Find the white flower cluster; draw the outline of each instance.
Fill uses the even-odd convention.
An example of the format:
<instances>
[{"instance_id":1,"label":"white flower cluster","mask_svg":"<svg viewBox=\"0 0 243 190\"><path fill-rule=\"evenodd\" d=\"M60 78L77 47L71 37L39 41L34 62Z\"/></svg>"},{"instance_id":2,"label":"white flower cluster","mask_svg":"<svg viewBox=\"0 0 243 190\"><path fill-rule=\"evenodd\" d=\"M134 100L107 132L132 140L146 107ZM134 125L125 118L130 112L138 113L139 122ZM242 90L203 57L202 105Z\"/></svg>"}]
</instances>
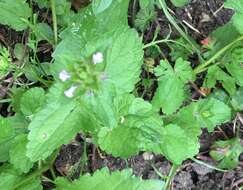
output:
<instances>
[{"instance_id":1,"label":"white flower cluster","mask_svg":"<svg viewBox=\"0 0 243 190\"><path fill-rule=\"evenodd\" d=\"M100 52L96 52L98 53L93 54L92 59L94 65L95 63L95 65L103 62L104 58L103 59L103 54ZM59 79L63 82L64 82L70 79L71 78L71 74L65 70L62 70L59 74ZM76 87L78 86L72 85L70 88L65 91L64 90L64 95L69 98L72 98L74 95L75 90L79 87ZM101 78L101 80L105 80L107 76L106 75L102 75Z\"/></svg>"},{"instance_id":2,"label":"white flower cluster","mask_svg":"<svg viewBox=\"0 0 243 190\"><path fill-rule=\"evenodd\" d=\"M59 74L59 79L63 82L64 82L70 79L71 78L71 74L65 70L62 70ZM65 91L64 90L64 95L69 98L72 98L74 95L74 93L77 88L77 86L71 86L70 88Z\"/></svg>"}]
</instances>

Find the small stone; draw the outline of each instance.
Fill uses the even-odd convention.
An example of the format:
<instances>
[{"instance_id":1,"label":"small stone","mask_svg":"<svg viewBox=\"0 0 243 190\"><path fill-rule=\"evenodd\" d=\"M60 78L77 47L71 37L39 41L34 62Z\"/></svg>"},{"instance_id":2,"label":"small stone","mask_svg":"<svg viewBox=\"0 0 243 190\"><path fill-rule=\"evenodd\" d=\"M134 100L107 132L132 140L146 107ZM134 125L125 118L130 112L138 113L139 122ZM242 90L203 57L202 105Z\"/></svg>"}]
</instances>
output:
<instances>
[{"instance_id":1,"label":"small stone","mask_svg":"<svg viewBox=\"0 0 243 190\"><path fill-rule=\"evenodd\" d=\"M146 162L147 161L153 160L154 156L153 154L148 152L144 152L143 154L143 158Z\"/></svg>"}]
</instances>

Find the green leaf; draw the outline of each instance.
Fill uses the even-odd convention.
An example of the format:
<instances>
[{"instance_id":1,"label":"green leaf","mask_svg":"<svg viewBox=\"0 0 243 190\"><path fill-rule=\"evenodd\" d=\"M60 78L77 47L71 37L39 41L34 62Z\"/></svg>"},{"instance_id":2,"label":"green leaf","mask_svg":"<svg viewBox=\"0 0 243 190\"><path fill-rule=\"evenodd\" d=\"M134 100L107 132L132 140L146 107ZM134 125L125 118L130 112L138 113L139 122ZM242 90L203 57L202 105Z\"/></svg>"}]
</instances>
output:
<instances>
[{"instance_id":1,"label":"green leaf","mask_svg":"<svg viewBox=\"0 0 243 190\"><path fill-rule=\"evenodd\" d=\"M99 138L98 142L102 149L114 156L125 158L129 158L131 156L136 154L140 151L149 149L156 143L160 140L159 135L159 131L162 127L163 123L161 119L157 114L152 112L152 106L147 102L139 98L135 98L131 96L126 96L122 95L123 98L116 99L115 102L117 113L117 123L115 127L106 127L102 128L98 134ZM123 100L126 98L127 102Z\"/></svg>"},{"instance_id":2,"label":"green leaf","mask_svg":"<svg viewBox=\"0 0 243 190\"><path fill-rule=\"evenodd\" d=\"M235 79L223 71L222 69L217 66L213 66L209 68L208 71L206 78L205 78L203 86L210 88L216 87L215 86L217 81L221 82L225 90L232 96L236 91Z\"/></svg>"},{"instance_id":3,"label":"green leaf","mask_svg":"<svg viewBox=\"0 0 243 190\"><path fill-rule=\"evenodd\" d=\"M44 40L48 41L49 43L54 44L53 36L54 36L52 29L48 24L44 23L38 23L33 27L33 31L36 37L36 41L38 42Z\"/></svg>"},{"instance_id":4,"label":"green leaf","mask_svg":"<svg viewBox=\"0 0 243 190\"><path fill-rule=\"evenodd\" d=\"M181 126L182 128L187 129L188 133L192 132L192 136L194 134L198 134L198 127L205 128L206 128L211 132L213 131L214 127L215 127L220 124L227 122L231 120L231 111L230 107L225 104L221 101L214 98L208 98L191 104L181 109L176 115L173 122Z\"/></svg>"},{"instance_id":5,"label":"green leaf","mask_svg":"<svg viewBox=\"0 0 243 190\"><path fill-rule=\"evenodd\" d=\"M176 62L174 70L172 67L167 61L161 61L159 66L155 68L155 72L156 76L159 76L158 83L158 87L152 101L153 106L156 108L162 107L162 111L167 114L171 114L175 112L182 104L185 99L186 99L185 84L188 80L190 80L194 79L194 78L191 67L190 68L189 62L185 61L183 61L180 57Z\"/></svg>"},{"instance_id":6,"label":"green leaf","mask_svg":"<svg viewBox=\"0 0 243 190\"><path fill-rule=\"evenodd\" d=\"M20 176L20 174L9 165L4 165L0 167L0 189L9 190L41 190L43 189L41 184L40 177L38 176L31 178L28 180L24 182L24 181L26 178L26 176Z\"/></svg>"},{"instance_id":7,"label":"green leaf","mask_svg":"<svg viewBox=\"0 0 243 190\"><path fill-rule=\"evenodd\" d=\"M57 185L56 190L67 190L65 189L74 190L93 190L99 188L97 189L114 190L112 189L121 190L162 190L163 186L163 181L157 180L141 180L140 178L134 177L131 170L129 170L117 171L110 174L109 170L105 168L103 169L95 172L93 176L87 175L82 176L77 180L72 183L63 178L57 178L56 183Z\"/></svg>"},{"instance_id":8,"label":"green leaf","mask_svg":"<svg viewBox=\"0 0 243 190\"><path fill-rule=\"evenodd\" d=\"M0 137L0 162L3 162L8 160L9 158L9 150L11 146L12 142L13 137L14 139L15 132L14 128L11 126L10 121L5 118L0 117L0 132L1 130Z\"/></svg>"},{"instance_id":9,"label":"green leaf","mask_svg":"<svg viewBox=\"0 0 243 190\"><path fill-rule=\"evenodd\" d=\"M142 9L146 8L150 5L151 1L152 0L139 0L139 4L141 8Z\"/></svg>"},{"instance_id":10,"label":"green leaf","mask_svg":"<svg viewBox=\"0 0 243 190\"><path fill-rule=\"evenodd\" d=\"M111 5L112 1L113 0L93 0L92 3L93 12L97 15L105 10Z\"/></svg>"},{"instance_id":11,"label":"green leaf","mask_svg":"<svg viewBox=\"0 0 243 190\"><path fill-rule=\"evenodd\" d=\"M243 2L240 0L228 0L224 3L224 7L227 8L233 9L235 12L232 18L232 20L233 24L240 33L243 34L242 22L243 18Z\"/></svg>"},{"instance_id":12,"label":"green leaf","mask_svg":"<svg viewBox=\"0 0 243 190\"><path fill-rule=\"evenodd\" d=\"M42 88L34 87L36 88L32 88L24 93L21 98L20 101L20 108L22 112L25 116L30 116L34 114L37 110L37 109L41 107L45 101L45 92Z\"/></svg>"},{"instance_id":13,"label":"green leaf","mask_svg":"<svg viewBox=\"0 0 243 190\"><path fill-rule=\"evenodd\" d=\"M190 62L186 61L181 58L178 58L176 61L174 71L175 69L175 72L178 78L180 78L180 79L183 83L187 83L189 81L194 81L195 79L196 78L191 66L190 67Z\"/></svg>"},{"instance_id":14,"label":"green leaf","mask_svg":"<svg viewBox=\"0 0 243 190\"><path fill-rule=\"evenodd\" d=\"M197 106L199 107L197 109L198 111L195 116L196 116L199 122L201 127L207 128L209 132L212 132L217 125L230 121L232 116L230 107L225 104L222 102L213 98L208 98L208 99L198 102Z\"/></svg>"},{"instance_id":15,"label":"green leaf","mask_svg":"<svg viewBox=\"0 0 243 190\"><path fill-rule=\"evenodd\" d=\"M213 158L214 159L220 162L218 166L219 167L223 169L234 169L239 163L239 157L242 152L243 152L243 148L240 142L240 139L236 138L225 141L216 141L212 147L211 148L210 154Z\"/></svg>"},{"instance_id":16,"label":"green leaf","mask_svg":"<svg viewBox=\"0 0 243 190\"><path fill-rule=\"evenodd\" d=\"M19 31L26 29L29 26L22 20L28 20L31 15L31 10L26 0L1 0L0 3L0 23L4 25L7 25L16 30Z\"/></svg>"},{"instance_id":17,"label":"green leaf","mask_svg":"<svg viewBox=\"0 0 243 190\"><path fill-rule=\"evenodd\" d=\"M189 0L171 0L171 2L172 2L174 6L178 7L182 7L189 3L191 1Z\"/></svg>"},{"instance_id":18,"label":"green leaf","mask_svg":"<svg viewBox=\"0 0 243 190\"><path fill-rule=\"evenodd\" d=\"M165 126L165 127L162 132L162 141L160 145L161 150L164 156L165 156L176 165L180 165L185 159L194 157L198 152L200 147L199 140L197 136L192 136L188 135L186 131L181 128L180 126L173 124L172 124Z\"/></svg>"},{"instance_id":19,"label":"green leaf","mask_svg":"<svg viewBox=\"0 0 243 190\"><path fill-rule=\"evenodd\" d=\"M240 62L233 62L235 63L226 64L225 66L227 70L232 76L232 78L233 76L235 80L238 85L243 86L243 68L241 64L243 63Z\"/></svg>"},{"instance_id":20,"label":"green leaf","mask_svg":"<svg viewBox=\"0 0 243 190\"><path fill-rule=\"evenodd\" d=\"M33 164L30 160L26 155L27 150L26 146L28 141L27 139L27 135L23 134L16 137L15 138L13 141L9 154L10 154L10 163L13 164L14 168L20 171L21 172L26 173L32 168Z\"/></svg>"},{"instance_id":21,"label":"green leaf","mask_svg":"<svg viewBox=\"0 0 243 190\"><path fill-rule=\"evenodd\" d=\"M232 97L231 104L233 107L235 111L243 111L243 87L240 87L234 96Z\"/></svg>"},{"instance_id":22,"label":"green leaf","mask_svg":"<svg viewBox=\"0 0 243 190\"><path fill-rule=\"evenodd\" d=\"M135 84L138 82L142 64L143 62L143 46L141 40L138 35L136 31L127 28L122 31L116 33L113 38L114 40L111 47L107 51L106 65L105 72L112 83L114 83L118 90L122 92L131 92L134 88Z\"/></svg>"},{"instance_id":23,"label":"green leaf","mask_svg":"<svg viewBox=\"0 0 243 190\"><path fill-rule=\"evenodd\" d=\"M82 118L74 100L71 100L65 97L63 93L64 92L63 85L55 84L50 90L49 94L47 96L47 104L43 106L41 110L35 114L33 119L28 128L30 131L28 137L29 141L27 145L27 155L32 161L43 160L47 158L51 153L61 145L69 142L81 129L80 123L82 122Z\"/></svg>"},{"instance_id":24,"label":"green leaf","mask_svg":"<svg viewBox=\"0 0 243 190\"><path fill-rule=\"evenodd\" d=\"M155 19L156 13L154 9L155 8L150 8L146 7L139 10L139 11L136 15L135 22L134 20L135 24L134 22L136 28L137 28L141 31L145 31L149 25L151 21L153 21Z\"/></svg>"}]
</instances>

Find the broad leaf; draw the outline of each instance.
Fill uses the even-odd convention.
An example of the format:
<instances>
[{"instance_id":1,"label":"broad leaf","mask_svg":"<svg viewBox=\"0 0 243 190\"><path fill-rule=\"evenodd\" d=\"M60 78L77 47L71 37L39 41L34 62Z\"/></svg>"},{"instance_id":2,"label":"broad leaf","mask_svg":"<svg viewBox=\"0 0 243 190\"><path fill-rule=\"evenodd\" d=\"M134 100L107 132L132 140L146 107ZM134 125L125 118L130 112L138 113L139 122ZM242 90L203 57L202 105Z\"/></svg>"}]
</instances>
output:
<instances>
[{"instance_id":1,"label":"broad leaf","mask_svg":"<svg viewBox=\"0 0 243 190\"><path fill-rule=\"evenodd\" d=\"M164 156L165 156L176 165L180 165L182 162L188 158L191 158L197 154L200 146L198 137L196 136L192 136L188 135L188 133L180 127L177 125L172 124L165 126L165 127L162 132L162 141L160 145L160 148Z\"/></svg>"},{"instance_id":2,"label":"broad leaf","mask_svg":"<svg viewBox=\"0 0 243 190\"><path fill-rule=\"evenodd\" d=\"M57 185L56 190L93 190L97 189L102 190L136 190L162 190L163 186L163 182L158 180L142 180L133 176L131 170L129 170L117 171L110 174L110 173L106 168L95 172L93 176L87 175L82 176L77 180L72 183L63 178L57 178L56 183Z\"/></svg>"},{"instance_id":3,"label":"broad leaf","mask_svg":"<svg viewBox=\"0 0 243 190\"><path fill-rule=\"evenodd\" d=\"M199 102L191 103L190 105L183 108L176 115L174 119L173 123L177 123L179 125L183 128L188 129L188 133L194 131L193 134L197 134L198 128L199 127L203 128L207 128L210 132L212 132L216 126L226 122L230 121L232 116L230 107L225 104L219 100L218 100L214 98L208 98L208 99L197 101Z\"/></svg>"},{"instance_id":4,"label":"broad leaf","mask_svg":"<svg viewBox=\"0 0 243 190\"><path fill-rule=\"evenodd\" d=\"M231 104L233 107L235 111L242 111L243 109L243 87L240 87L234 96L232 97Z\"/></svg>"},{"instance_id":5,"label":"broad leaf","mask_svg":"<svg viewBox=\"0 0 243 190\"><path fill-rule=\"evenodd\" d=\"M20 101L20 108L22 112L25 116L30 116L34 114L39 107L41 107L45 100L45 91L41 88L39 88L35 87L37 88L32 88L24 93L21 98Z\"/></svg>"},{"instance_id":6,"label":"broad leaf","mask_svg":"<svg viewBox=\"0 0 243 190\"><path fill-rule=\"evenodd\" d=\"M28 179L30 180L24 181L26 178L25 176L21 176L20 173L15 170L9 165L4 165L0 167L0 189L9 190L41 190L43 189L41 184L40 177L38 176Z\"/></svg>"},{"instance_id":7,"label":"broad leaf","mask_svg":"<svg viewBox=\"0 0 243 190\"><path fill-rule=\"evenodd\" d=\"M225 169L232 169L236 167L239 163L239 157L240 155L243 151L243 147L240 142L240 139L236 138L225 141L216 141L211 148L210 154L215 160L220 161L218 167Z\"/></svg>"},{"instance_id":8,"label":"broad leaf","mask_svg":"<svg viewBox=\"0 0 243 190\"><path fill-rule=\"evenodd\" d=\"M32 161L43 160L48 157L51 153L61 145L69 142L81 129L80 122L82 121L82 117L80 116L80 112L76 105L76 102L65 97L63 93L63 86L56 83L50 90L48 95L47 104L43 106L41 110L35 114L33 119L28 128L30 131L28 136L27 155Z\"/></svg>"},{"instance_id":9,"label":"broad leaf","mask_svg":"<svg viewBox=\"0 0 243 190\"><path fill-rule=\"evenodd\" d=\"M9 121L5 118L0 117L0 132L1 130L0 137L0 162L3 162L8 160L9 158L9 150L11 146L12 142L12 141L15 135L15 131L13 127L11 126L10 121Z\"/></svg>"},{"instance_id":10,"label":"broad leaf","mask_svg":"<svg viewBox=\"0 0 243 190\"><path fill-rule=\"evenodd\" d=\"M235 12L233 16L232 21L237 30L242 34L243 34L242 24L243 16L243 2L240 0L228 0L224 3L224 7L227 8L234 9Z\"/></svg>"},{"instance_id":11,"label":"broad leaf","mask_svg":"<svg viewBox=\"0 0 243 190\"><path fill-rule=\"evenodd\" d=\"M157 108L161 107L163 112L167 114L171 114L175 112L182 104L185 99L186 99L185 84L187 82L194 79L194 76L191 68L189 62L185 61L182 60L184 59L179 58L176 62L174 69L172 67L169 63L168 61L161 61L159 66L155 68L155 74L159 77L158 82L158 87L152 101L153 107Z\"/></svg>"},{"instance_id":12,"label":"broad leaf","mask_svg":"<svg viewBox=\"0 0 243 190\"><path fill-rule=\"evenodd\" d=\"M112 2L112 0L93 0L92 3L93 12L97 15L98 14L102 12L110 6Z\"/></svg>"},{"instance_id":13,"label":"broad leaf","mask_svg":"<svg viewBox=\"0 0 243 190\"><path fill-rule=\"evenodd\" d=\"M33 166L33 162L29 161L31 160L26 156L27 149L26 146L28 141L27 140L27 135L20 135L16 137L15 138L11 146L10 153L10 163L13 164L13 165L15 169L20 171L21 172L27 173L32 167Z\"/></svg>"},{"instance_id":14,"label":"broad leaf","mask_svg":"<svg viewBox=\"0 0 243 190\"><path fill-rule=\"evenodd\" d=\"M29 26L23 20L28 20L31 15L31 10L26 0L1 0L0 3L0 23L6 25L7 25L16 30L19 31L26 29Z\"/></svg>"},{"instance_id":15,"label":"broad leaf","mask_svg":"<svg viewBox=\"0 0 243 190\"><path fill-rule=\"evenodd\" d=\"M232 96L236 91L235 80L234 78L229 75L220 68L217 66L213 66L209 68L208 71L207 75L204 81L204 86L210 88L214 88L216 84L217 81L221 82L226 91Z\"/></svg>"}]
</instances>

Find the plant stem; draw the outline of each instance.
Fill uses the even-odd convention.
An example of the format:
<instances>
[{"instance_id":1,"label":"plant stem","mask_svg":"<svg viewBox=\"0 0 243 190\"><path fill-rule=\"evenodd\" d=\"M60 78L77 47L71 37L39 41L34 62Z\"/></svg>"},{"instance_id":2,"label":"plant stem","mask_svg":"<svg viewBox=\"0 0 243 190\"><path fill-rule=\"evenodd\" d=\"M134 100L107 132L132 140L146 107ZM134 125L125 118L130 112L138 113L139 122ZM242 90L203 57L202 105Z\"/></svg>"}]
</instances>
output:
<instances>
[{"instance_id":1,"label":"plant stem","mask_svg":"<svg viewBox=\"0 0 243 190\"><path fill-rule=\"evenodd\" d=\"M243 40L243 36L241 36L235 40L227 45L223 48L220 50L213 56L207 61L205 63L201 64L194 69L194 73L197 74L201 73L202 72L203 72L208 69L208 66L218 58L226 51L229 49L238 42Z\"/></svg>"},{"instance_id":2,"label":"plant stem","mask_svg":"<svg viewBox=\"0 0 243 190\"><path fill-rule=\"evenodd\" d=\"M163 190L169 190L171 182L175 175L177 170L179 167L180 166L176 165L173 164L170 170L168 177L164 186Z\"/></svg>"},{"instance_id":3,"label":"plant stem","mask_svg":"<svg viewBox=\"0 0 243 190\"><path fill-rule=\"evenodd\" d=\"M185 47L187 46L179 42L174 40L164 39L163 40L153 41L145 45L144 45L143 49L153 46L154 46L161 43L166 43L170 42L175 43L185 48L190 52L192 51L187 47Z\"/></svg>"},{"instance_id":4,"label":"plant stem","mask_svg":"<svg viewBox=\"0 0 243 190\"><path fill-rule=\"evenodd\" d=\"M52 16L53 25L54 37L54 41L56 47L58 39L57 28L57 18L56 13L55 0L50 0L51 4Z\"/></svg>"},{"instance_id":5,"label":"plant stem","mask_svg":"<svg viewBox=\"0 0 243 190\"><path fill-rule=\"evenodd\" d=\"M217 171L223 172L227 172L227 170L224 170L211 165L206 163L194 158L191 158L191 160L198 164L203 165L211 169L213 169Z\"/></svg>"},{"instance_id":6,"label":"plant stem","mask_svg":"<svg viewBox=\"0 0 243 190\"><path fill-rule=\"evenodd\" d=\"M201 59L199 60L203 60L202 55L201 57L200 51L193 43L189 38L185 32L178 26L175 20L171 15L167 9L167 4L166 6L165 0L159 0L159 2L165 15L169 21L176 29L180 34L192 47L196 52L197 53L199 58Z\"/></svg>"}]
</instances>

